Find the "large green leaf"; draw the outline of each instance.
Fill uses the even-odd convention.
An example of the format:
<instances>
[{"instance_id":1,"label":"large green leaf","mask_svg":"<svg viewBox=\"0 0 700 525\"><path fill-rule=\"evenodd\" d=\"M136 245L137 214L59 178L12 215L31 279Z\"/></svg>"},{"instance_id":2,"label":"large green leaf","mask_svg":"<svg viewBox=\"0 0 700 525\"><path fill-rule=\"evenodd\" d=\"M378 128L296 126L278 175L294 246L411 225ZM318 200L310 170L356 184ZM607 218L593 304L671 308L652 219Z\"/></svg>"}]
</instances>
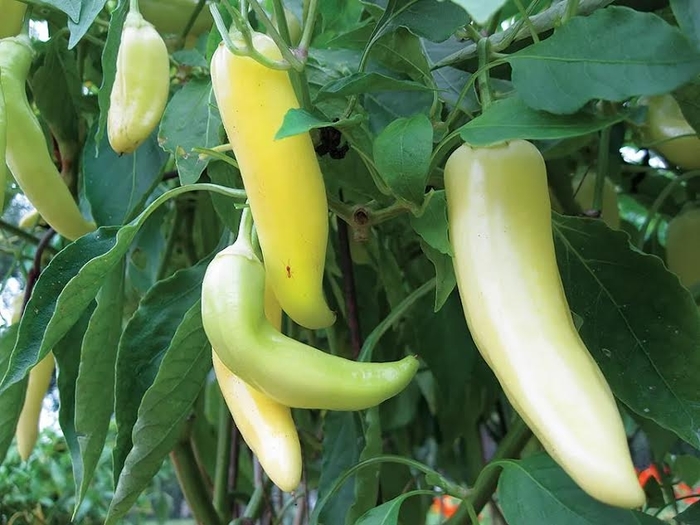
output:
<instances>
[{"instance_id":1,"label":"large green leaf","mask_svg":"<svg viewBox=\"0 0 700 525\"><path fill-rule=\"evenodd\" d=\"M75 430L80 448L83 470L82 475L75 478L81 482L76 484L77 500L76 507L79 507L88 489L104 447L114 406L114 387L115 377L114 370L116 361L118 341L122 330L122 317L124 293L124 260L122 259L107 275L103 286L97 296L97 306L91 317L82 342L81 357L79 371L75 386Z\"/></svg>"},{"instance_id":2,"label":"large green leaf","mask_svg":"<svg viewBox=\"0 0 700 525\"><path fill-rule=\"evenodd\" d=\"M116 398L115 415L117 426L117 436L113 455L115 483L120 474L126 458L132 448L132 432L138 416L138 411L144 395L155 379L162 360L175 335L183 317L199 299L201 294L201 285L209 259L193 267L178 271L170 277L155 284L141 301L137 310L129 320L119 341L119 348L116 369Z\"/></svg>"},{"instance_id":3,"label":"large green leaf","mask_svg":"<svg viewBox=\"0 0 700 525\"><path fill-rule=\"evenodd\" d=\"M621 112L604 117L583 111L573 115L559 115L533 109L527 106L519 96L513 96L498 101L489 106L483 113L460 128L460 136L466 142L474 146L481 146L516 139L557 139L582 136L609 127L625 118L625 114Z\"/></svg>"},{"instance_id":4,"label":"large green leaf","mask_svg":"<svg viewBox=\"0 0 700 525\"><path fill-rule=\"evenodd\" d=\"M27 381L26 379L16 383L0 394L0 464L1 464L9 448L15 433L16 426L21 412L24 400ZM0 370L4 370L8 366L11 351L16 339L17 333L17 325L12 326L0 329Z\"/></svg>"},{"instance_id":5,"label":"large green leaf","mask_svg":"<svg viewBox=\"0 0 700 525\"><path fill-rule=\"evenodd\" d=\"M324 419L323 450L321 473L318 496L320 500L328 493L342 474L358 462L362 449L362 433L357 424L357 416L352 412L328 412ZM344 523L347 515L355 500L355 476L351 476L327 503L318 517L318 523L331 523L340 524Z\"/></svg>"},{"instance_id":6,"label":"large green leaf","mask_svg":"<svg viewBox=\"0 0 700 525\"><path fill-rule=\"evenodd\" d=\"M152 385L147 390L139 407L138 416L132 435L134 445L125 460L104 525L118 524L135 502L138 497L158 471L164 459L176 443L186 418L211 369L211 348L202 325L200 301L197 301L186 313L171 342Z\"/></svg>"},{"instance_id":7,"label":"large green leaf","mask_svg":"<svg viewBox=\"0 0 700 525\"><path fill-rule=\"evenodd\" d=\"M81 452L75 427L76 399L76 384L79 372L82 344L88 324L96 305L93 301L77 321L53 348L57 371L57 385L60 401L58 419L70 453L75 486L79 487L82 482L83 469Z\"/></svg>"},{"instance_id":8,"label":"large green leaf","mask_svg":"<svg viewBox=\"0 0 700 525\"><path fill-rule=\"evenodd\" d=\"M198 153L193 151L193 147L210 148L220 144L219 133L221 126L221 119L214 98L210 81L195 80L189 82L173 96L165 110L159 130L159 141L162 147L174 156L178 170L181 184L192 184L196 182L209 162L209 157L200 158Z\"/></svg>"},{"instance_id":9,"label":"large green leaf","mask_svg":"<svg viewBox=\"0 0 700 525\"><path fill-rule=\"evenodd\" d=\"M374 142L374 157L377 168L386 185L398 200L405 203L417 216L423 202L425 189L432 150L432 142L433 130L429 119L425 115L419 114L409 118L396 119L384 129Z\"/></svg>"},{"instance_id":10,"label":"large green leaf","mask_svg":"<svg viewBox=\"0 0 700 525\"><path fill-rule=\"evenodd\" d=\"M168 157L158 144L154 131L147 140L132 153L119 155L113 151L106 137L96 144L94 133L89 133L83 152L81 169L85 194L90 204L93 217L98 225L120 225L130 220L139 213L153 189L161 180L163 167Z\"/></svg>"},{"instance_id":11,"label":"large green leaf","mask_svg":"<svg viewBox=\"0 0 700 525\"><path fill-rule=\"evenodd\" d=\"M554 234L558 263L571 309L584 320L580 333L590 352L601 368L616 396L635 412L669 429L694 446L700 446L700 434L697 423L700 419L700 390L697 385L697 372L700 368L700 317L693 298L674 274L668 272L658 257L644 254L631 247L627 234L609 229L602 221L580 218L565 218L555 214Z\"/></svg>"},{"instance_id":12,"label":"large green leaf","mask_svg":"<svg viewBox=\"0 0 700 525\"><path fill-rule=\"evenodd\" d=\"M640 12L626 7L611 6L600 10L587 17L574 17L561 27L550 37L513 54L508 59L513 69L512 79L518 92L525 102L533 108L558 113L573 113L593 99L622 101L634 96L666 93L684 84L700 72L700 53L679 30L654 14Z\"/></svg>"},{"instance_id":13,"label":"large green leaf","mask_svg":"<svg viewBox=\"0 0 700 525\"><path fill-rule=\"evenodd\" d=\"M664 522L654 517L637 511L622 509L606 505L595 500L579 489L570 477L546 454L538 454L519 461L509 460L504 462L504 469L499 481L498 492L503 513L509 525L531 525L535 523L543 523L574 525L599 525L604 524L627 525L660 525Z\"/></svg>"},{"instance_id":14,"label":"large green leaf","mask_svg":"<svg viewBox=\"0 0 700 525\"><path fill-rule=\"evenodd\" d=\"M379 481L380 463L366 467L355 475L354 490L355 494L354 501L350 507L345 519L346 525L355 525L359 517L375 506L379 488ZM382 429L379 407L372 407L364 412L364 446L357 461L363 461L379 455L383 452Z\"/></svg>"}]
</instances>

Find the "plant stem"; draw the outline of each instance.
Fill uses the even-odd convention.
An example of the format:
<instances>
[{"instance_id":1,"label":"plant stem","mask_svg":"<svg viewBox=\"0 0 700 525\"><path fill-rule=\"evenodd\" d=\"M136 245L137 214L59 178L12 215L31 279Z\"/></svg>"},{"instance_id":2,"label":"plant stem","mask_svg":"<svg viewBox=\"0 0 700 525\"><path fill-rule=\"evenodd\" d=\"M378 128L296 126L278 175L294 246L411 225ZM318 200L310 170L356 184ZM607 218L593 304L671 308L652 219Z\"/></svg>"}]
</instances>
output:
<instances>
[{"instance_id":1,"label":"plant stem","mask_svg":"<svg viewBox=\"0 0 700 525\"><path fill-rule=\"evenodd\" d=\"M38 245L35 253L32 267L28 272L22 307L22 311L23 313L28 302L34 287L42 271L41 264L43 253L48 246L55 234L54 229L48 229L44 235Z\"/></svg>"},{"instance_id":2,"label":"plant stem","mask_svg":"<svg viewBox=\"0 0 700 525\"><path fill-rule=\"evenodd\" d=\"M18 237L34 245L38 245L41 241L40 239L18 227L5 221L0 219L0 229ZM59 251L51 246L46 246L44 250L54 255Z\"/></svg>"},{"instance_id":3,"label":"plant stem","mask_svg":"<svg viewBox=\"0 0 700 525\"><path fill-rule=\"evenodd\" d=\"M490 106L492 102L492 96L488 66L489 60L489 40L486 38L482 38L477 43L479 66L481 72L478 76L478 82L480 99L482 112Z\"/></svg>"},{"instance_id":4,"label":"plant stem","mask_svg":"<svg viewBox=\"0 0 700 525\"><path fill-rule=\"evenodd\" d=\"M226 404L221 398L220 403L217 440L217 446L213 501L214 507L218 513L222 521L226 521L229 510L228 500L228 475L231 457L230 453L232 437L232 420Z\"/></svg>"},{"instance_id":5,"label":"plant stem","mask_svg":"<svg viewBox=\"0 0 700 525\"><path fill-rule=\"evenodd\" d=\"M579 0L567 0L566 10L562 19L562 23L566 23L573 17L577 14L579 6Z\"/></svg>"},{"instance_id":6,"label":"plant stem","mask_svg":"<svg viewBox=\"0 0 700 525\"><path fill-rule=\"evenodd\" d=\"M661 192L648 210L645 220L639 232L636 244L636 247L640 250L642 250L646 239L648 227L660 209L667 198L668 198L678 185L690 179L700 176L700 170L695 170L686 173L683 175L673 179Z\"/></svg>"},{"instance_id":7,"label":"plant stem","mask_svg":"<svg viewBox=\"0 0 700 525\"><path fill-rule=\"evenodd\" d=\"M548 9L530 18L530 23L527 27L523 24L514 24L511 28L493 35L489 38L492 50L496 52L501 51L515 41L531 37L531 30L540 33L551 29L561 22L569 2L559 2L554 4ZM467 60L477 55L477 46L475 42L469 45L437 62L432 69L437 69ZM615 0L580 0L578 14L587 15L598 9L605 7Z\"/></svg>"},{"instance_id":8,"label":"plant stem","mask_svg":"<svg viewBox=\"0 0 700 525\"><path fill-rule=\"evenodd\" d=\"M182 36L183 41L185 40L188 34L192 28L196 20L203 9L207 0L199 0L188 21L183 31Z\"/></svg>"},{"instance_id":9,"label":"plant stem","mask_svg":"<svg viewBox=\"0 0 700 525\"><path fill-rule=\"evenodd\" d=\"M308 54L308 51L313 34L313 31L317 15L319 0L310 0L308 6L308 12L307 12L304 20L302 37L299 44L298 49L304 60Z\"/></svg>"},{"instance_id":10,"label":"plant stem","mask_svg":"<svg viewBox=\"0 0 700 525\"><path fill-rule=\"evenodd\" d=\"M205 489L200 474L189 439L185 439L177 443L170 454L171 459L175 469L178 480L186 500L198 524L215 525L219 525L222 523L209 499L209 495Z\"/></svg>"},{"instance_id":11,"label":"plant stem","mask_svg":"<svg viewBox=\"0 0 700 525\"><path fill-rule=\"evenodd\" d=\"M603 193L605 178L609 177L610 165L610 149L611 127L606 127L601 132L599 143L597 163L597 170L594 190L593 209L602 211L603 201Z\"/></svg>"},{"instance_id":12,"label":"plant stem","mask_svg":"<svg viewBox=\"0 0 700 525\"><path fill-rule=\"evenodd\" d=\"M445 525L455 525L467 523L470 505L477 515L490 500L497 487L498 479L500 475L500 468L487 466L480 475L468 499L461 503L456 513L447 521ZM520 417L516 418L504 439L500 444L491 462L517 457L532 435L531 431ZM472 525L478 525L478 522L474 524L471 518Z\"/></svg>"},{"instance_id":13,"label":"plant stem","mask_svg":"<svg viewBox=\"0 0 700 525\"><path fill-rule=\"evenodd\" d=\"M174 250L175 242L178 236L179 231L183 222L183 218L180 207L176 202L173 221L173 225L170 231L170 235L167 240L166 244L157 274L157 280L160 280L166 277L166 274L171 257Z\"/></svg>"},{"instance_id":14,"label":"plant stem","mask_svg":"<svg viewBox=\"0 0 700 525\"><path fill-rule=\"evenodd\" d=\"M275 43L279 49L285 61L295 70L299 71L303 70L304 63L297 58L292 52L287 42L289 38L289 34L287 30L287 38L282 37L278 30L257 0L250 0L250 4L258 19L262 22L266 29L267 33ZM283 22L278 21L278 24L283 23L286 30L286 18L282 11L282 18Z\"/></svg>"},{"instance_id":15,"label":"plant stem","mask_svg":"<svg viewBox=\"0 0 700 525\"><path fill-rule=\"evenodd\" d=\"M261 511L264 500L265 488L265 484L260 482L256 487L245 509L243 516L232 521L231 525L242 525L250 523L253 523L253 519L257 517Z\"/></svg>"},{"instance_id":16,"label":"plant stem","mask_svg":"<svg viewBox=\"0 0 700 525\"><path fill-rule=\"evenodd\" d=\"M525 25L529 31L534 43L539 42L539 37L537 31L533 25L528 13L525 9L521 1L522 0L513 0L523 20Z\"/></svg>"},{"instance_id":17,"label":"plant stem","mask_svg":"<svg viewBox=\"0 0 700 525\"><path fill-rule=\"evenodd\" d=\"M347 322L350 335L353 359L357 359L360 353L362 345L362 336L360 326L357 298L352 259L350 249L348 230L348 224L342 220L337 221L340 256L340 267L342 275L344 296L346 309Z\"/></svg>"},{"instance_id":18,"label":"plant stem","mask_svg":"<svg viewBox=\"0 0 700 525\"><path fill-rule=\"evenodd\" d=\"M393 309L389 315L377 325L367 337L364 343L358 361L367 361L371 359L374 348L380 339L397 321L401 319L410 308L421 298L428 293L435 289L437 279L433 278L428 281L412 292Z\"/></svg>"}]
</instances>

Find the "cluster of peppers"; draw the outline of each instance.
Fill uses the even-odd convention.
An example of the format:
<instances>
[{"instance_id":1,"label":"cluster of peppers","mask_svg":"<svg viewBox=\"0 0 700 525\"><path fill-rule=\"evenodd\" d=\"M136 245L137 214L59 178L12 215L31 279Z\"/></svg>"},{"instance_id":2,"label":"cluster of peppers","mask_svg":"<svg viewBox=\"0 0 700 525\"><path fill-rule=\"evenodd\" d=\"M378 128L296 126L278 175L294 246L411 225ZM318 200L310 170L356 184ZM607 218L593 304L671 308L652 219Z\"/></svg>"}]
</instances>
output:
<instances>
[{"instance_id":1,"label":"cluster of peppers","mask_svg":"<svg viewBox=\"0 0 700 525\"><path fill-rule=\"evenodd\" d=\"M274 138L288 110L300 107L286 71L270 69L247 56L236 56L222 43L212 57L211 70L213 90L226 132L239 165L264 262L259 259L251 242L250 222L246 211L235 243L218 253L207 269L202 287L202 315L204 328L213 348L214 369L220 386L241 435L257 457L270 479L284 491L294 490L301 480L302 468L300 444L290 408L360 410L374 406L405 389L417 371L418 361L413 355L392 363L362 363L334 356L290 338L280 332L281 309L297 324L313 330L328 327L336 320L324 297L322 286L328 235L328 206L323 178L309 133L278 140ZM254 33L252 40L255 50L271 60L281 60L280 50L266 34ZM303 362L304 376L288 373ZM287 162L293 169L279 170ZM234 45L244 46L234 35Z\"/></svg>"},{"instance_id":2,"label":"cluster of peppers","mask_svg":"<svg viewBox=\"0 0 700 525\"><path fill-rule=\"evenodd\" d=\"M69 189L55 165L45 140L43 131L29 103L26 93L26 82L34 54L29 37L25 34L19 35L27 5L13 0L0 0L0 105L0 203L4 202L4 193L8 168L18 185L46 222L57 232L71 241L94 230L95 226L83 217ZM37 439L39 417L44 396L49 386L55 365L51 351L31 370L25 400L17 427L16 436L19 453L24 460L28 458ZM12 323L19 321L22 311L22 300L13 305Z\"/></svg>"},{"instance_id":3,"label":"cluster of peppers","mask_svg":"<svg viewBox=\"0 0 700 525\"><path fill-rule=\"evenodd\" d=\"M412 355L391 363L361 363L333 356L281 334L282 309L297 324L313 330L330 326L336 320L324 297L322 286L328 234L328 208L322 175L309 133L274 140L287 111L300 106L287 73L264 66L248 56L235 54L221 43L211 62L212 85L221 116L241 173L249 201L236 241L218 254L209 265L202 286L202 319L212 347L214 370L224 397L240 432L273 482L286 491L294 490L301 480L301 450L290 408L360 410L374 406L402 391L417 372L418 360ZM479 350L496 375L511 403L554 459L590 495L612 505L630 508L641 506L645 499L632 464L622 423L611 389L574 327L555 258L545 164L537 148L524 140L486 147L461 146L448 158L444 174L454 266L467 324ZM18 35L26 5L12 0L0 0L0 181L3 188L5 164L45 222L70 241L95 229L82 215L53 162L39 124L26 97L25 85L34 52L27 35ZM124 26L108 119L108 137L115 152L132 153L154 130L163 115L169 92L169 62L167 48L157 29L142 17L134 0ZM648 99L650 139L671 162L688 165L685 154L700 141L668 97ZM51 354L31 371L29 390L17 436L23 458L28 456L36 436L36 423L41 401L54 367ZM283 57L270 37L254 32L252 42L256 52L275 62ZM700 224L695 211L682 215L667 235L672 246L675 232ZM683 270L684 253L675 263L675 251L669 250L669 267L677 269L687 287L700 279ZM660 108L677 116L674 126L654 126ZM251 238L253 220L263 260ZM304 377L288 374L304 362ZM136 71L133 56L150 67ZM247 46L233 35L234 46ZM294 169L279 170L285 162Z\"/></svg>"}]
</instances>

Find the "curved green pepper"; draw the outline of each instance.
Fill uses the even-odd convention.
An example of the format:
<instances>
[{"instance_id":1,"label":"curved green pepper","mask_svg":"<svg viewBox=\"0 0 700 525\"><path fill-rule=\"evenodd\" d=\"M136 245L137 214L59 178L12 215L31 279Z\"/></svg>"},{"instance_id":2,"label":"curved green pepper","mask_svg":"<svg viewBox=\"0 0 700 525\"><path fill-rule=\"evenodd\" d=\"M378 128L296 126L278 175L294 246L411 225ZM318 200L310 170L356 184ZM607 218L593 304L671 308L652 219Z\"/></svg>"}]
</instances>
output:
<instances>
[{"instance_id":1,"label":"curved green pepper","mask_svg":"<svg viewBox=\"0 0 700 525\"><path fill-rule=\"evenodd\" d=\"M413 355L396 362L386 363L366 363L353 361L325 353L285 336L275 329L264 316L265 268L254 252L249 240L240 234L237 241L217 254L207 268L202 289L202 316L204 328L210 342L227 368L251 386L279 403L291 407L348 411L365 409L376 405L398 393L406 387L417 371L419 361Z\"/></svg>"},{"instance_id":2,"label":"curved green pepper","mask_svg":"<svg viewBox=\"0 0 700 525\"><path fill-rule=\"evenodd\" d=\"M0 40L0 82L5 95L7 126L7 140L6 155L9 168L23 192L46 222L61 235L70 240L74 240L94 230L94 225L85 220L52 160L40 125L27 99L25 85L30 68L33 54L30 40L25 34L16 37Z\"/></svg>"}]
</instances>

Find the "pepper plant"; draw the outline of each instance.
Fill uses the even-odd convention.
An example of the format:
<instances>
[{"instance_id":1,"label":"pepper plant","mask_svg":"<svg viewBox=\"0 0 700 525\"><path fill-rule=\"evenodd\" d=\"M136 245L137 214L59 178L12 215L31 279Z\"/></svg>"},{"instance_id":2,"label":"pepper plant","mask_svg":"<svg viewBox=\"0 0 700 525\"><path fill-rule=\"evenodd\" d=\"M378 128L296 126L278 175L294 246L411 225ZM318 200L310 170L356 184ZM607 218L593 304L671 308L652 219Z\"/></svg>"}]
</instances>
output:
<instances>
[{"instance_id":1,"label":"pepper plant","mask_svg":"<svg viewBox=\"0 0 700 525\"><path fill-rule=\"evenodd\" d=\"M0 328L0 456L31 455L42 391L37 365L55 362L60 426L73 469L71 492L77 515L88 499L100 458L111 453L113 487L102 521L121 524L165 461L171 462L196 523L413 524L656 523L696 523L700 480L700 326L697 273L700 238L693 218L700 196L700 4L691 0L348 0L80 0L0 0L0 139L0 174L7 163L0 257L5 325ZM33 509L43 508L41 487L35 485ZM130 31L136 18L144 39Z\"/></svg>"}]
</instances>

